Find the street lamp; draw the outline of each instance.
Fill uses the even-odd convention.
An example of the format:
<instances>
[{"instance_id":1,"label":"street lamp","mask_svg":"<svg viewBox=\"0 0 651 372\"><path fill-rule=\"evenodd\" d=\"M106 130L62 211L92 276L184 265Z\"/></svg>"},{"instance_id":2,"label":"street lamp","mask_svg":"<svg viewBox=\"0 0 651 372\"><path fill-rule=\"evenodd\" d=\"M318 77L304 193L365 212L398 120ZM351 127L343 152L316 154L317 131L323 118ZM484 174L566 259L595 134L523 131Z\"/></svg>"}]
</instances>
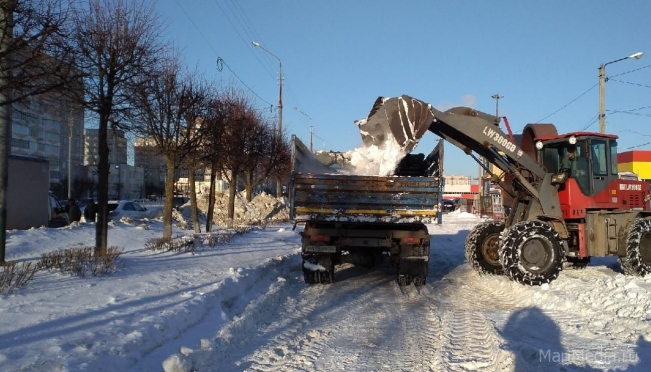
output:
<instances>
[{"instance_id":1,"label":"street lamp","mask_svg":"<svg viewBox=\"0 0 651 372\"><path fill-rule=\"evenodd\" d=\"M115 167L117 170L118 175L117 192L117 199L120 200L121 198L121 174L120 165L115 165Z\"/></svg>"},{"instance_id":2,"label":"street lamp","mask_svg":"<svg viewBox=\"0 0 651 372\"><path fill-rule=\"evenodd\" d=\"M252 41L252 45L260 48L278 60L279 64L279 90L278 113L278 134L282 137L282 110L283 106L282 99L282 88L283 84L282 69L282 63L280 59L274 54L262 46L256 41Z\"/></svg>"},{"instance_id":3,"label":"street lamp","mask_svg":"<svg viewBox=\"0 0 651 372\"><path fill-rule=\"evenodd\" d=\"M302 114L308 118L309 118L310 122L310 152L313 152L313 131L312 118L308 115L300 110L298 107L294 107L294 110Z\"/></svg>"},{"instance_id":4,"label":"street lamp","mask_svg":"<svg viewBox=\"0 0 651 372\"><path fill-rule=\"evenodd\" d=\"M599 68L599 117L600 133L605 133L606 126L605 121L605 84L606 80L605 71L605 66L614 63L631 58L638 59L642 58L643 54L642 52L638 52L629 56L622 58L603 64Z\"/></svg>"}]
</instances>

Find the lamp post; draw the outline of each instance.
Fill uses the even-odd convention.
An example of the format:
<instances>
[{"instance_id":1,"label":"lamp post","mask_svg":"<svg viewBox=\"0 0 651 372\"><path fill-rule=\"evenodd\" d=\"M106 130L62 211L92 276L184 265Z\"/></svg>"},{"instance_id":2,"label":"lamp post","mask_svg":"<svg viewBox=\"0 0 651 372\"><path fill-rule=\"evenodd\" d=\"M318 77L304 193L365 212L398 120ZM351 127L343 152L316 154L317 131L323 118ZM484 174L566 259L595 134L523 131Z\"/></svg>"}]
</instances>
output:
<instances>
[{"instance_id":1,"label":"lamp post","mask_svg":"<svg viewBox=\"0 0 651 372\"><path fill-rule=\"evenodd\" d=\"M278 60L279 64L279 90L278 113L278 134L282 137L282 110L283 106L282 99L282 88L283 84L282 69L282 63L280 59L274 54L255 41L252 41L252 45L260 48Z\"/></svg>"},{"instance_id":2,"label":"lamp post","mask_svg":"<svg viewBox=\"0 0 651 372\"><path fill-rule=\"evenodd\" d=\"M631 58L639 59L643 56L643 52L638 52L629 56L622 58L603 64L599 68L599 117L600 133L605 133L606 126L605 121L605 84L606 80L605 72L605 68L607 65Z\"/></svg>"},{"instance_id":3,"label":"lamp post","mask_svg":"<svg viewBox=\"0 0 651 372\"><path fill-rule=\"evenodd\" d=\"M310 152L313 152L313 131L312 118L308 115L300 110L298 107L294 107L294 110L298 112L307 117L310 121Z\"/></svg>"},{"instance_id":4,"label":"lamp post","mask_svg":"<svg viewBox=\"0 0 651 372\"><path fill-rule=\"evenodd\" d=\"M120 200L121 198L121 172L120 165L115 165L115 167L117 170L118 175L117 192L117 199Z\"/></svg>"}]
</instances>

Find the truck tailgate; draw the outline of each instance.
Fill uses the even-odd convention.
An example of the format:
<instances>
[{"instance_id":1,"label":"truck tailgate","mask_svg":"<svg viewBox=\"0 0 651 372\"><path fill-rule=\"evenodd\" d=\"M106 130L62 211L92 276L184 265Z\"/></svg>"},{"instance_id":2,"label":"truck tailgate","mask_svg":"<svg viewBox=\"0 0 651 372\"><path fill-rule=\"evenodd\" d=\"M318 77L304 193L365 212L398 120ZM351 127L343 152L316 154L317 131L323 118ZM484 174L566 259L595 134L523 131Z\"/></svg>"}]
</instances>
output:
<instances>
[{"instance_id":1,"label":"truck tailgate","mask_svg":"<svg viewBox=\"0 0 651 372\"><path fill-rule=\"evenodd\" d=\"M366 176L331 174L299 174L293 174L292 182L291 209L292 219L297 220L350 221L404 222L433 218L437 217L438 207L439 179L434 177Z\"/></svg>"}]
</instances>

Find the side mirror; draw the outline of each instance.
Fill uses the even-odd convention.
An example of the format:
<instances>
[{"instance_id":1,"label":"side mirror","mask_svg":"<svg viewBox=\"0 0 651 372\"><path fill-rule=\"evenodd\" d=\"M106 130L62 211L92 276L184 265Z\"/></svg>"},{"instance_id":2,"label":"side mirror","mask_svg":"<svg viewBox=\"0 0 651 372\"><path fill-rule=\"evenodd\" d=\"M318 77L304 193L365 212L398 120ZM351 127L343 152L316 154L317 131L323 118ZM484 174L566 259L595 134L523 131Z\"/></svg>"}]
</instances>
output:
<instances>
[{"instance_id":1,"label":"side mirror","mask_svg":"<svg viewBox=\"0 0 651 372\"><path fill-rule=\"evenodd\" d=\"M555 186L564 184L567 180L567 173L565 172L559 172L561 173L556 173L551 176L551 184Z\"/></svg>"}]
</instances>

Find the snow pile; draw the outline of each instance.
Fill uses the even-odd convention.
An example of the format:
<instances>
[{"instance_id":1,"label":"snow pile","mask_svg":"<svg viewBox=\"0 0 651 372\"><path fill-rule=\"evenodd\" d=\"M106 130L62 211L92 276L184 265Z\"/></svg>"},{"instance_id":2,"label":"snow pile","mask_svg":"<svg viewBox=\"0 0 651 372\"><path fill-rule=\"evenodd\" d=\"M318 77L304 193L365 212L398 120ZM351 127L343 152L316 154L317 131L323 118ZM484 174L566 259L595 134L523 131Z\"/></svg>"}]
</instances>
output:
<instances>
[{"instance_id":1,"label":"snow pile","mask_svg":"<svg viewBox=\"0 0 651 372\"><path fill-rule=\"evenodd\" d=\"M250 203L246 201L245 193L241 192L236 194L234 212L233 225L264 225L270 222L280 222L289 220L289 213L288 206L283 198L277 198L263 192L255 196ZM230 220L228 217L228 205L229 197L228 193L217 193L215 203L213 221L217 226L230 226ZM180 207L180 213L175 213L174 218L179 224L179 226L191 226L191 207L189 202ZM208 206L208 201L207 194L197 196L197 201L201 222L205 224Z\"/></svg>"},{"instance_id":2,"label":"snow pile","mask_svg":"<svg viewBox=\"0 0 651 372\"><path fill-rule=\"evenodd\" d=\"M347 155L353 168L350 173L357 175L378 176L385 176L392 175L396 167L400 161L406 154L400 146L390 137L381 148L375 145L367 147L362 147L348 152Z\"/></svg>"}]
</instances>

